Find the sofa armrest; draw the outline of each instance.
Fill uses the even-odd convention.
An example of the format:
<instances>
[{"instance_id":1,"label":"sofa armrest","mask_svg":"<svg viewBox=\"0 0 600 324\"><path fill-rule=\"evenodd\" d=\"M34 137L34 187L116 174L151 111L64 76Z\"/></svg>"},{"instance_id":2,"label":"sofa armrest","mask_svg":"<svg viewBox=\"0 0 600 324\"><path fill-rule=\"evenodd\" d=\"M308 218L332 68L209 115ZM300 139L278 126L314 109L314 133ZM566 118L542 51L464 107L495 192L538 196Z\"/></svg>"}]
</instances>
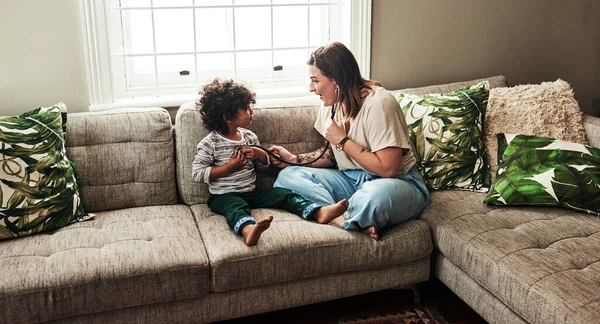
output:
<instances>
[{"instance_id":1,"label":"sofa armrest","mask_svg":"<svg viewBox=\"0 0 600 324\"><path fill-rule=\"evenodd\" d=\"M583 120L587 138L590 145L597 148L600 148L600 118L588 115L584 115Z\"/></svg>"}]
</instances>

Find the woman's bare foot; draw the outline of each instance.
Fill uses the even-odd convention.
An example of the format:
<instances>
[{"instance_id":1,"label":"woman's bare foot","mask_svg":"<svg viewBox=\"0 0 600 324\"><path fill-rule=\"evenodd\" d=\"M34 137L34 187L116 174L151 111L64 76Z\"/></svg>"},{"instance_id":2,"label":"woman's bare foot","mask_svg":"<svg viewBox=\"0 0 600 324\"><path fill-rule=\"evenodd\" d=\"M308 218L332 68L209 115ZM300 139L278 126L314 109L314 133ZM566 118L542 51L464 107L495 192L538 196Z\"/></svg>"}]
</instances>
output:
<instances>
[{"instance_id":1,"label":"woman's bare foot","mask_svg":"<svg viewBox=\"0 0 600 324\"><path fill-rule=\"evenodd\" d=\"M343 226L342 225L346 220L346 218L342 215L341 215L331 221L329 224L332 225L339 227Z\"/></svg>"},{"instance_id":2,"label":"woman's bare foot","mask_svg":"<svg viewBox=\"0 0 600 324\"><path fill-rule=\"evenodd\" d=\"M269 228L272 220L273 220L273 216L268 216L267 218L259 220L256 224L246 225L242 230L242 234L245 239L246 245L251 246L256 245L262 233Z\"/></svg>"},{"instance_id":3,"label":"woman's bare foot","mask_svg":"<svg viewBox=\"0 0 600 324\"><path fill-rule=\"evenodd\" d=\"M316 221L321 224L327 224L339 216L341 216L348 208L349 202L345 199L343 199L338 202L334 204L320 208L316 211L315 216Z\"/></svg>"},{"instance_id":4,"label":"woman's bare foot","mask_svg":"<svg viewBox=\"0 0 600 324\"><path fill-rule=\"evenodd\" d=\"M372 226L370 227L365 229L360 232L370 235L373 239L378 240L379 240L379 236L377 230L374 226Z\"/></svg>"}]
</instances>

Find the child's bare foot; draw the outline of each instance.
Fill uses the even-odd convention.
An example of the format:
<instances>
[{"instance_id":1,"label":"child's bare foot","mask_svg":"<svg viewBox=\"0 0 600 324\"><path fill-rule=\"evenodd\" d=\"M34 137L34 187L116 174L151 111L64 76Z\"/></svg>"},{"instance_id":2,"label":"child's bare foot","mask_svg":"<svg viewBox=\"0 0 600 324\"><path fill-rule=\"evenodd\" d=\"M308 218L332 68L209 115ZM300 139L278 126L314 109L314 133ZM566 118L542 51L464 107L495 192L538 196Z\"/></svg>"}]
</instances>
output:
<instances>
[{"instance_id":1,"label":"child's bare foot","mask_svg":"<svg viewBox=\"0 0 600 324\"><path fill-rule=\"evenodd\" d=\"M349 202L345 199L343 199L338 202L334 204L320 208L316 211L315 216L316 221L321 224L327 224L336 218L344 213L348 208Z\"/></svg>"},{"instance_id":2,"label":"child's bare foot","mask_svg":"<svg viewBox=\"0 0 600 324\"><path fill-rule=\"evenodd\" d=\"M379 240L379 237L377 229L373 226L372 226L360 231L371 236L373 239L378 240Z\"/></svg>"},{"instance_id":3,"label":"child's bare foot","mask_svg":"<svg viewBox=\"0 0 600 324\"><path fill-rule=\"evenodd\" d=\"M264 219L258 220L256 224L246 225L242 230L242 234L245 239L246 245L251 246L256 245L262 233L269 228L272 220L273 220L273 216L269 216Z\"/></svg>"}]
</instances>

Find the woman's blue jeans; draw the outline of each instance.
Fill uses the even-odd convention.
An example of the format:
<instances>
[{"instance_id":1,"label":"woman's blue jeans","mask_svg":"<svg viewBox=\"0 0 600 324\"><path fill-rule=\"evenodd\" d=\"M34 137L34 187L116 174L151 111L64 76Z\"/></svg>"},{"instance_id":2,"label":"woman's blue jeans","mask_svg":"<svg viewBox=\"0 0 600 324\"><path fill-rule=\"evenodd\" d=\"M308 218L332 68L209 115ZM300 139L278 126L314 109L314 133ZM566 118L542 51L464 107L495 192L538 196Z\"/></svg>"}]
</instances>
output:
<instances>
[{"instance_id":1,"label":"woman's blue jeans","mask_svg":"<svg viewBox=\"0 0 600 324\"><path fill-rule=\"evenodd\" d=\"M411 168L409 172L401 174L394 178L382 178L361 170L348 170L342 171L334 169L289 166L281 170L273 187L281 187L290 189L310 201L325 206L333 204L343 199L348 199L349 207L344 216L346 220L342 225L343 229L356 231L374 226L378 230L420 217L424 209L430 202L429 193L423 180L416 167Z\"/></svg>"}]
</instances>

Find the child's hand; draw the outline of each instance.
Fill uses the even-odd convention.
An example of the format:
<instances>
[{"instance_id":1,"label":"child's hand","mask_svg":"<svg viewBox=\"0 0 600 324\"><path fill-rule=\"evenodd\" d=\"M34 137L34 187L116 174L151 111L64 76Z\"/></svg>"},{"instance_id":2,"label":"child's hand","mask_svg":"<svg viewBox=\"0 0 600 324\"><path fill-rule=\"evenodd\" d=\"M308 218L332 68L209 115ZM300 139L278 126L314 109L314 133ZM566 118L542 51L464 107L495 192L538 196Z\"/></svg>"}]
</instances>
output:
<instances>
[{"instance_id":1,"label":"child's hand","mask_svg":"<svg viewBox=\"0 0 600 324\"><path fill-rule=\"evenodd\" d=\"M260 149L255 147L246 147L248 148L244 148L240 151L245 155L247 159L254 160L256 160L263 164L263 165L268 163L267 156L267 154Z\"/></svg>"},{"instance_id":2,"label":"child's hand","mask_svg":"<svg viewBox=\"0 0 600 324\"><path fill-rule=\"evenodd\" d=\"M246 158L250 160L254 160L258 159L262 156L262 152L258 149L254 147L249 147L241 149L241 151L245 156Z\"/></svg>"},{"instance_id":3,"label":"child's hand","mask_svg":"<svg viewBox=\"0 0 600 324\"><path fill-rule=\"evenodd\" d=\"M247 160L244 154L240 151L236 151L229 160L226 164L231 172L232 173L238 171L242 169L246 166Z\"/></svg>"}]
</instances>

